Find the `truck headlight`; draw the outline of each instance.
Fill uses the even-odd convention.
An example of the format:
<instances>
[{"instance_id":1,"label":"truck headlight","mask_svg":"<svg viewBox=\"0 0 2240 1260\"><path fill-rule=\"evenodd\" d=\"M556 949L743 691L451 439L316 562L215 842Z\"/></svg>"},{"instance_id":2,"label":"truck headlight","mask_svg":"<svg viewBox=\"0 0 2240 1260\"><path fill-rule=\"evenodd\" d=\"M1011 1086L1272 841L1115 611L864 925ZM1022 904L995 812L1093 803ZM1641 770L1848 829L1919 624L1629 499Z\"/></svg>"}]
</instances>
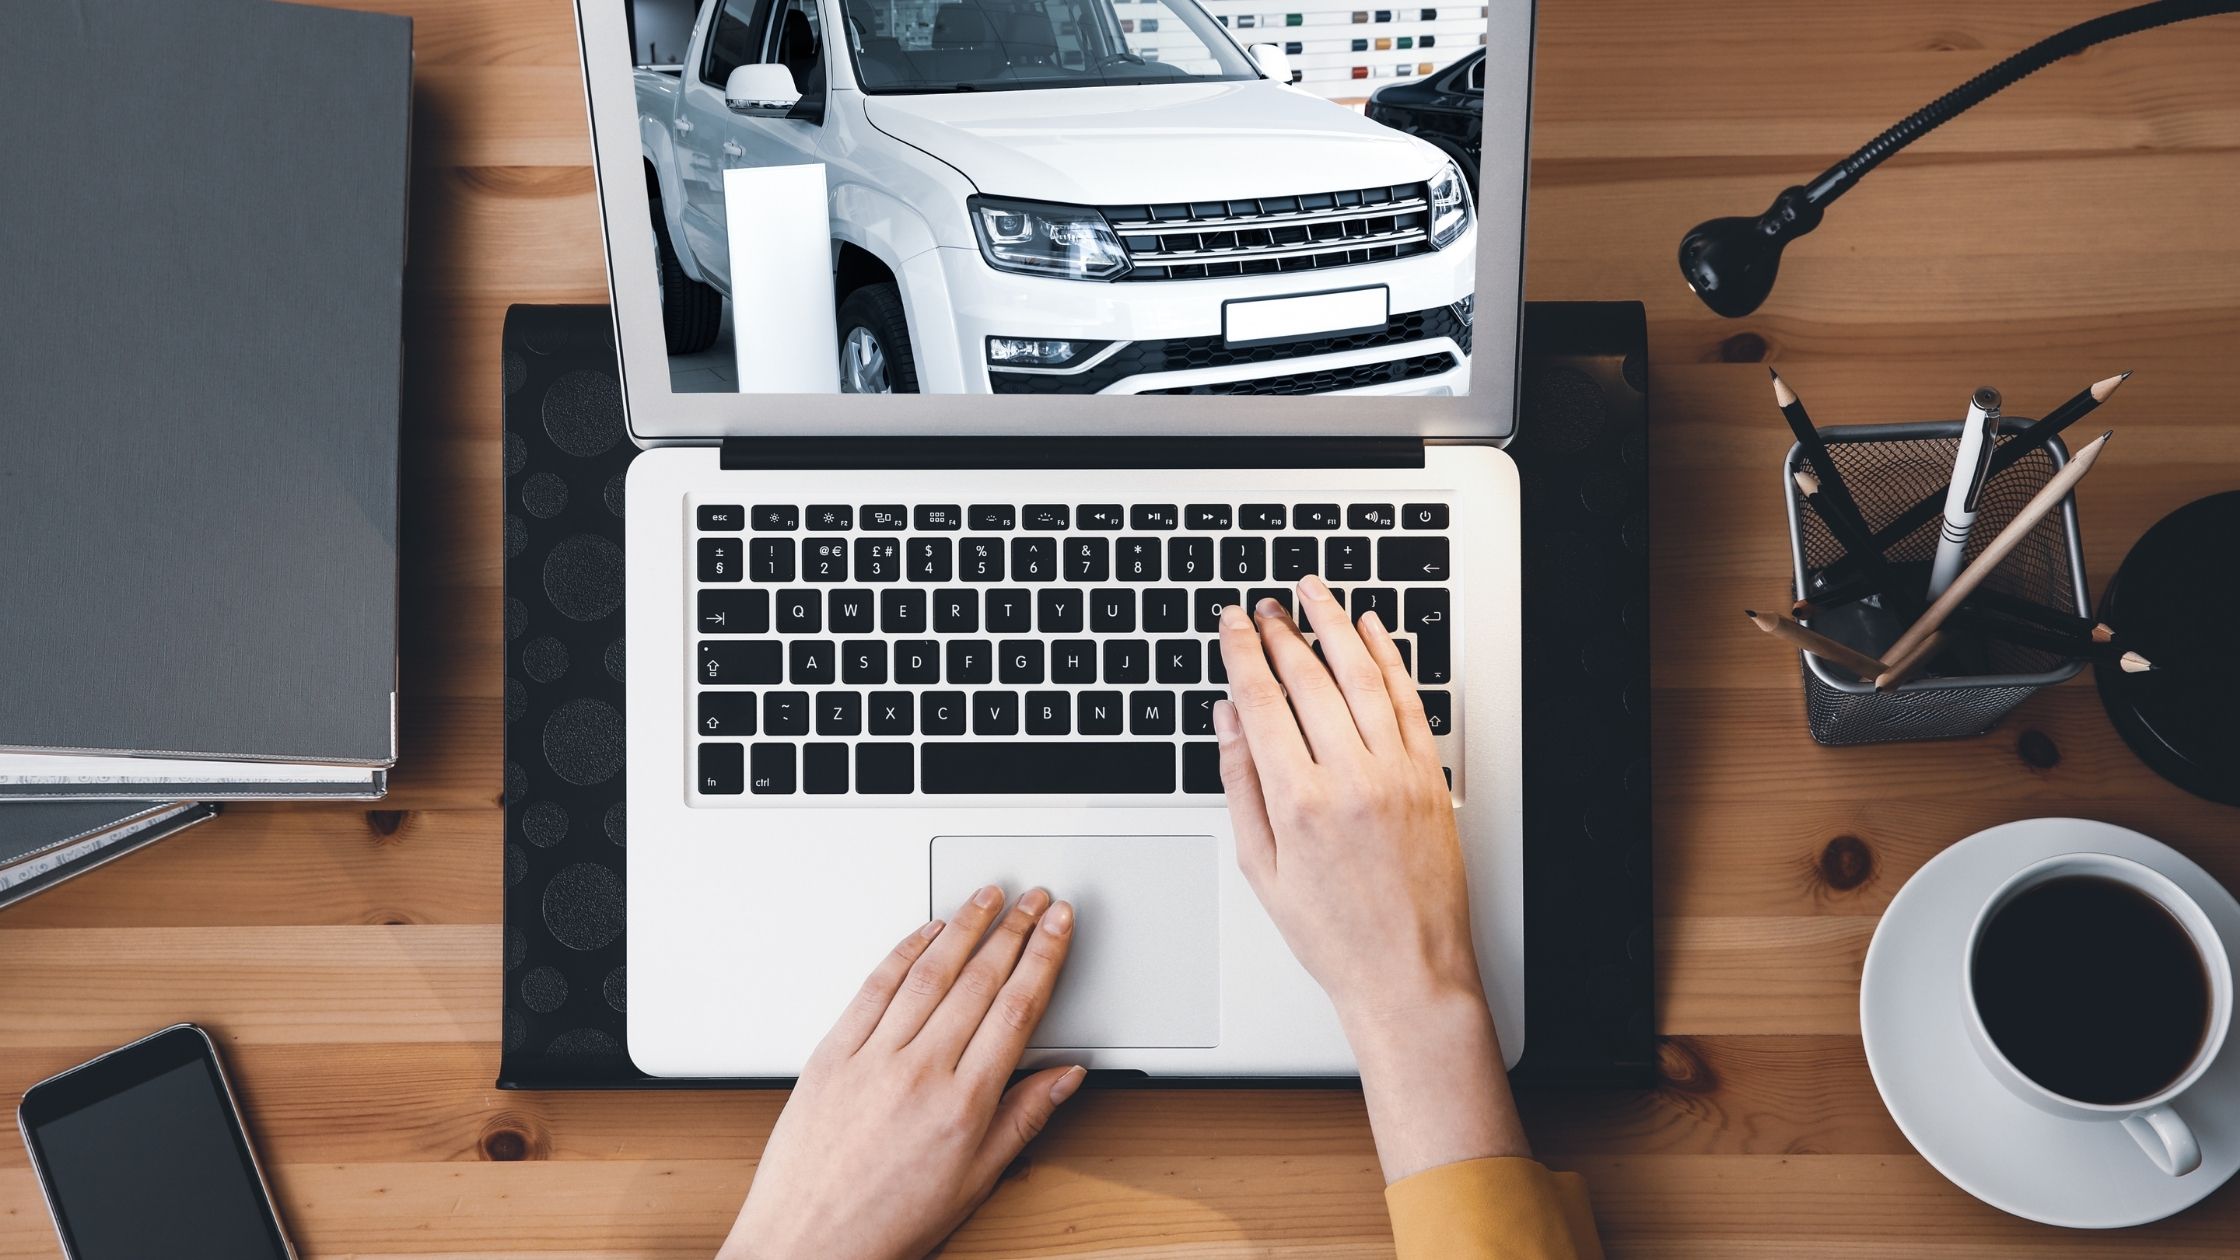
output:
<instances>
[{"instance_id":1,"label":"truck headlight","mask_svg":"<svg viewBox=\"0 0 2240 1260\"><path fill-rule=\"evenodd\" d=\"M973 196L967 204L982 254L989 265L1003 271L1086 280L1111 280L1125 273L1131 265L1126 248L1097 209Z\"/></svg>"},{"instance_id":2,"label":"truck headlight","mask_svg":"<svg viewBox=\"0 0 2240 1260\"><path fill-rule=\"evenodd\" d=\"M1430 216L1430 242L1434 248L1443 248L1458 238L1471 221L1471 211L1465 182L1457 166L1451 160L1429 184Z\"/></svg>"}]
</instances>

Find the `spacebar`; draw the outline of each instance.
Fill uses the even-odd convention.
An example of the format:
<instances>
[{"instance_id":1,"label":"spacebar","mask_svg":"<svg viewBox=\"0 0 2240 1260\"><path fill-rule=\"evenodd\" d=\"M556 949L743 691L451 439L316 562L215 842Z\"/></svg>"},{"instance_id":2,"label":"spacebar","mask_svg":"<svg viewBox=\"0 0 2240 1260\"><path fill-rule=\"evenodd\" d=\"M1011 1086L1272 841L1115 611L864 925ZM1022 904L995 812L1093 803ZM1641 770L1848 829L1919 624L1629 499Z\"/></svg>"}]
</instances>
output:
<instances>
[{"instance_id":1,"label":"spacebar","mask_svg":"<svg viewBox=\"0 0 2240 1260\"><path fill-rule=\"evenodd\" d=\"M1167 794L1176 791L1176 744L1157 741L1051 741L1047 742L929 741L922 744L920 789L929 794Z\"/></svg>"}]
</instances>

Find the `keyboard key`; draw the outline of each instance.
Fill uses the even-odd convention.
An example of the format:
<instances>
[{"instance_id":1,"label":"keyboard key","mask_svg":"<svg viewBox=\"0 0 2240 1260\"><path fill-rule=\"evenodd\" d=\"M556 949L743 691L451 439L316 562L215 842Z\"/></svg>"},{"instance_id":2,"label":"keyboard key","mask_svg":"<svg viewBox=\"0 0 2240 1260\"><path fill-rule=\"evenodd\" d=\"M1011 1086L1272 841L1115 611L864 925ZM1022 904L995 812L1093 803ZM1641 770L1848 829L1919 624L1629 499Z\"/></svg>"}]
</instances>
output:
<instances>
[{"instance_id":1,"label":"keyboard key","mask_svg":"<svg viewBox=\"0 0 2240 1260\"><path fill-rule=\"evenodd\" d=\"M849 745L841 743L812 743L803 747L801 755L802 767L802 790L808 794L827 795L844 794L848 788Z\"/></svg>"},{"instance_id":2,"label":"keyboard key","mask_svg":"<svg viewBox=\"0 0 2240 1260\"><path fill-rule=\"evenodd\" d=\"M905 639L893 643L893 674L896 684L931 684L939 681L939 645L935 640Z\"/></svg>"},{"instance_id":3,"label":"keyboard key","mask_svg":"<svg viewBox=\"0 0 2240 1260\"><path fill-rule=\"evenodd\" d=\"M1002 683L1015 685L1038 684L1044 682L1044 643L1038 639L1012 639L1000 641L997 651L999 678Z\"/></svg>"},{"instance_id":4,"label":"keyboard key","mask_svg":"<svg viewBox=\"0 0 2240 1260\"><path fill-rule=\"evenodd\" d=\"M1057 588L1037 591L1037 622L1039 630L1044 633L1077 633L1083 628L1083 607L1087 599L1086 593L1073 589Z\"/></svg>"},{"instance_id":5,"label":"keyboard key","mask_svg":"<svg viewBox=\"0 0 2240 1260\"><path fill-rule=\"evenodd\" d=\"M1023 510L1023 528L1032 531L1059 531L1069 527L1070 515L1069 506L1060 504L1027 504Z\"/></svg>"},{"instance_id":6,"label":"keyboard key","mask_svg":"<svg viewBox=\"0 0 2240 1260\"><path fill-rule=\"evenodd\" d=\"M853 510L850 505L838 504L812 505L808 507L806 516L807 528L812 531L826 532L847 531L853 528Z\"/></svg>"},{"instance_id":7,"label":"keyboard key","mask_svg":"<svg viewBox=\"0 0 2240 1260\"><path fill-rule=\"evenodd\" d=\"M1135 630L1135 598L1133 590L1099 590L1086 596L1090 612L1090 629L1099 634L1128 633Z\"/></svg>"},{"instance_id":8,"label":"keyboard key","mask_svg":"<svg viewBox=\"0 0 2240 1260\"><path fill-rule=\"evenodd\" d=\"M867 531L896 532L907 528L908 522L907 509L901 505L866 505L862 508L860 528Z\"/></svg>"},{"instance_id":9,"label":"keyboard key","mask_svg":"<svg viewBox=\"0 0 2240 1260\"><path fill-rule=\"evenodd\" d=\"M1418 693L1424 708L1427 722L1434 735L1445 735L1452 732L1452 698L1450 692L1443 690L1423 690Z\"/></svg>"},{"instance_id":10,"label":"keyboard key","mask_svg":"<svg viewBox=\"0 0 2240 1260\"><path fill-rule=\"evenodd\" d=\"M1370 561L1372 549L1368 538L1354 535L1338 535L1325 540L1323 549L1324 555L1320 575L1327 581L1347 581L1368 579L1372 576Z\"/></svg>"},{"instance_id":11,"label":"keyboard key","mask_svg":"<svg viewBox=\"0 0 2240 1260\"><path fill-rule=\"evenodd\" d=\"M1382 627L1389 633L1396 633L1400 630L1399 617L1400 608L1398 592L1391 587L1359 587L1351 590L1348 607L1349 612L1357 622L1365 614L1375 612Z\"/></svg>"},{"instance_id":12,"label":"keyboard key","mask_svg":"<svg viewBox=\"0 0 2240 1260\"><path fill-rule=\"evenodd\" d=\"M1412 530L1442 530L1448 528L1449 518L1448 506L1443 503L1412 503L1404 506L1401 517L1403 527Z\"/></svg>"},{"instance_id":13,"label":"keyboard key","mask_svg":"<svg viewBox=\"0 0 2240 1260\"><path fill-rule=\"evenodd\" d=\"M1110 576L1109 541L1103 538L1083 537L1066 538L1063 550L1065 580L1075 583L1091 583L1108 581Z\"/></svg>"},{"instance_id":14,"label":"keyboard key","mask_svg":"<svg viewBox=\"0 0 2240 1260\"><path fill-rule=\"evenodd\" d=\"M709 736L736 737L755 735L756 731L756 697L752 692L736 691L703 691L698 694L698 733Z\"/></svg>"},{"instance_id":15,"label":"keyboard key","mask_svg":"<svg viewBox=\"0 0 2240 1260\"><path fill-rule=\"evenodd\" d=\"M1187 527L1193 530L1224 531L1230 529L1232 517L1230 507L1225 504L1191 504L1184 510L1184 519Z\"/></svg>"},{"instance_id":16,"label":"keyboard key","mask_svg":"<svg viewBox=\"0 0 2240 1260\"><path fill-rule=\"evenodd\" d=\"M1377 579L1381 581L1426 582L1443 582L1449 578L1449 543L1446 537L1388 537L1377 540Z\"/></svg>"},{"instance_id":17,"label":"keyboard key","mask_svg":"<svg viewBox=\"0 0 2240 1260\"><path fill-rule=\"evenodd\" d=\"M984 684L993 681L993 646L985 639L959 639L946 642L946 680L953 684Z\"/></svg>"},{"instance_id":18,"label":"keyboard key","mask_svg":"<svg viewBox=\"0 0 2240 1260\"><path fill-rule=\"evenodd\" d=\"M1034 736L1063 736L1071 733L1071 695L1062 691L1031 691L1026 694L1024 709L1026 734Z\"/></svg>"},{"instance_id":19,"label":"keyboard key","mask_svg":"<svg viewBox=\"0 0 2240 1260\"><path fill-rule=\"evenodd\" d=\"M1179 521L1179 514L1175 505L1170 504L1136 505L1130 512L1130 527L1137 530L1171 530L1177 528Z\"/></svg>"},{"instance_id":20,"label":"keyboard key","mask_svg":"<svg viewBox=\"0 0 2240 1260\"><path fill-rule=\"evenodd\" d=\"M1225 537L1220 540L1220 575L1222 580L1241 583L1266 580L1267 573L1266 540L1255 537Z\"/></svg>"},{"instance_id":21,"label":"keyboard key","mask_svg":"<svg viewBox=\"0 0 2240 1260\"><path fill-rule=\"evenodd\" d=\"M1224 790L1220 774L1219 747L1215 742L1193 741L1184 744L1182 753L1183 775L1183 791L1188 794L1221 794Z\"/></svg>"},{"instance_id":22,"label":"keyboard key","mask_svg":"<svg viewBox=\"0 0 2240 1260\"><path fill-rule=\"evenodd\" d=\"M902 691L874 691L867 696L868 729L872 736L908 736L914 733L914 698L911 693Z\"/></svg>"},{"instance_id":23,"label":"keyboard key","mask_svg":"<svg viewBox=\"0 0 2240 1260\"><path fill-rule=\"evenodd\" d=\"M977 741L928 742L920 748L923 789L930 794L1172 794L1176 788L1176 759L1172 743L1133 741L1058 741L991 744Z\"/></svg>"},{"instance_id":24,"label":"keyboard key","mask_svg":"<svg viewBox=\"0 0 2240 1260\"><path fill-rule=\"evenodd\" d=\"M752 528L758 532L789 532L798 528L798 508L792 505L769 505L757 504L752 510L751 516Z\"/></svg>"},{"instance_id":25,"label":"keyboard key","mask_svg":"<svg viewBox=\"0 0 2240 1260\"><path fill-rule=\"evenodd\" d=\"M1290 588L1266 587L1248 589L1245 593L1244 600L1246 607L1256 615L1262 600L1274 600L1288 616L1294 614L1293 593Z\"/></svg>"},{"instance_id":26,"label":"keyboard key","mask_svg":"<svg viewBox=\"0 0 2240 1260\"><path fill-rule=\"evenodd\" d=\"M763 729L767 735L807 735L810 728L809 695L804 691L771 691L764 693Z\"/></svg>"},{"instance_id":27,"label":"keyboard key","mask_svg":"<svg viewBox=\"0 0 2240 1260\"><path fill-rule=\"evenodd\" d=\"M1416 637L1417 681L1428 684L1446 684L1452 681L1451 658L1451 592L1443 588L1418 588L1409 590L1405 597L1405 629Z\"/></svg>"},{"instance_id":28,"label":"keyboard key","mask_svg":"<svg viewBox=\"0 0 2240 1260\"><path fill-rule=\"evenodd\" d=\"M1147 632L1180 632L1188 628L1189 601L1185 592L1175 588L1153 588L1142 593L1142 629Z\"/></svg>"},{"instance_id":29,"label":"keyboard key","mask_svg":"<svg viewBox=\"0 0 2240 1260\"><path fill-rule=\"evenodd\" d=\"M1032 630L1032 598L1028 591L1016 588L1002 588L988 591L985 598L985 629L993 633L1025 633Z\"/></svg>"},{"instance_id":30,"label":"keyboard key","mask_svg":"<svg viewBox=\"0 0 2240 1260\"><path fill-rule=\"evenodd\" d=\"M928 595L923 589L897 589L882 591L880 599L880 629L890 634L923 633L927 627Z\"/></svg>"},{"instance_id":31,"label":"keyboard key","mask_svg":"<svg viewBox=\"0 0 2240 1260\"><path fill-rule=\"evenodd\" d=\"M1228 682L1225 659L1222 654L1221 641L1216 639L1206 643L1207 658L1206 683L1226 686Z\"/></svg>"},{"instance_id":32,"label":"keyboard key","mask_svg":"<svg viewBox=\"0 0 2240 1260\"><path fill-rule=\"evenodd\" d=\"M803 580L814 582L839 582L847 580L847 542L839 539L804 539L802 543L802 570Z\"/></svg>"},{"instance_id":33,"label":"keyboard key","mask_svg":"<svg viewBox=\"0 0 2240 1260\"><path fill-rule=\"evenodd\" d=\"M814 702L816 731L822 736L853 736L862 732L862 693L850 691L829 691L817 694Z\"/></svg>"},{"instance_id":34,"label":"keyboard key","mask_svg":"<svg viewBox=\"0 0 2240 1260\"><path fill-rule=\"evenodd\" d=\"M854 564L855 580L870 583L886 583L898 581L902 575L901 545L894 539L864 537L854 540Z\"/></svg>"},{"instance_id":35,"label":"keyboard key","mask_svg":"<svg viewBox=\"0 0 2240 1260\"><path fill-rule=\"evenodd\" d=\"M1117 540L1114 552L1114 566L1118 580L1125 582L1159 581L1161 575L1161 559L1160 540L1156 538L1125 537Z\"/></svg>"},{"instance_id":36,"label":"keyboard key","mask_svg":"<svg viewBox=\"0 0 2240 1260\"><path fill-rule=\"evenodd\" d=\"M787 589L777 593L775 602L777 630L782 634L811 634L820 632L822 628L823 597L818 591L806 589Z\"/></svg>"},{"instance_id":37,"label":"keyboard key","mask_svg":"<svg viewBox=\"0 0 2240 1260\"><path fill-rule=\"evenodd\" d=\"M760 795L791 794L795 791L795 750L791 743L757 743L752 747L750 781L753 793Z\"/></svg>"},{"instance_id":38,"label":"keyboard key","mask_svg":"<svg viewBox=\"0 0 2240 1260\"><path fill-rule=\"evenodd\" d=\"M1220 628L1219 617L1223 608L1240 603L1240 592L1236 587L1198 588L1191 592L1192 606L1195 610L1193 627L1198 633L1217 634Z\"/></svg>"},{"instance_id":39,"label":"keyboard key","mask_svg":"<svg viewBox=\"0 0 2240 1260\"><path fill-rule=\"evenodd\" d=\"M857 743L855 747L855 766L856 792L860 795L902 795L912 792L914 776L914 748L908 743Z\"/></svg>"},{"instance_id":40,"label":"keyboard key","mask_svg":"<svg viewBox=\"0 0 2240 1260\"><path fill-rule=\"evenodd\" d=\"M922 538L914 537L909 539L906 551L909 577L911 581L922 583L946 582L952 580L952 541L945 537Z\"/></svg>"},{"instance_id":41,"label":"keyboard key","mask_svg":"<svg viewBox=\"0 0 2240 1260\"><path fill-rule=\"evenodd\" d=\"M1077 698L1077 725L1081 735L1114 735L1122 733L1125 709L1125 698L1120 691L1095 690L1079 692Z\"/></svg>"},{"instance_id":42,"label":"keyboard key","mask_svg":"<svg viewBox=\"0 0 2240 1260\"><path fill-rule=\"evenodd\" d=\"M1215 732L1212 713L1214 703L1227 697L1225 692L1214 690L1193 690L1184 692L1181 706L1182 732L1185 736L1211 736Z\"/></svg>"},{"instance_id":43,"label":"keyboard key","mask_svg":"<svg viewBox=\"0 0 2240 1260\"><path fill-rule=\"evenodd\" d=\"M979 691L972 696L972 722L973 734L981 736L1005 736L1018 734L1020 713L1018 693L1009 691Z\"/></svg>"},{"instance_id":44,"label":"keyboard key","mask_svg":"<svg viewBox=\"0 0 2240 1260\"><path fill-rule=\"evenodd\" d=\"M888 660L886 641L878 639L856 639L848 641L841 646L841 682L852 685L874 685L887 683Z\"/></svg>"},{"instance_id":45,"label":"keyboard key","mask_svg":"<svg viewBox=\"0 0 2240 1260\"><path fill-rule=\"evenodd\" d=\"M1276 581L1295 582L1318 567L1318 548L1315 538L1290 536L1275 538L1272 550L1272 576Z\"/></svg>"},{"instance_id":46,"label":"keyboard key","mask_svg":"<svg viewBox=\"0 0 2240 1260\"><path fill-rule=\"evenodd\" d=\"M789 681L796 684L817 685L835 682L837 670L837 646L829 640L805 639L792 641L788 644L789 654Z\"/></svg>"},{"instance_id":47,"label":"keyboard key","mask_svg":"<svg viewBox=\"0 0 2240 1260\"><path fill-rule=\"evenodd\" d=\"M1395 641L1395 646L1403 663L1404 668L1412 678L1414 674L1413 653L1413 645L1411 641L1406 639L1399 639Z\"/></svg>"},{"instance_id":48,"label":"keyboard key","mask_svg":"<svg viewBox=\"0 0 2240 1260\"><path fill-rule=\"evenodd\" d=\"M1011 577L1014 581L1030 583L1052 582L1057 578L1057 540L1052 538L1016 537L1011 540Z\"/></svg>"},{"instance_id":49,"label":"keyboard key","mask_svg":"<svg viewBox=\"0 0 2240 1260\"><path fill-rule=\"evenodd\" d=\"M1286 508L1280 504L1245 504L1239 510L1240 528L1248 530L1280 530L1286 527Z\"/></svg>"},{"instance_id":50,"label":"keyboard key","mask_svg":"<svg viewBox=\"0 0 2240 1260\"><path fill-rule=\"evenodd\" d=\"M943 634L974 633L979 629L979 599L977 593L968 589L945 589L935 592L932 599L934 632Z\"/></svg>"},{"instance_id":51,"label":"keyboard key","mask_svg":"<svg viewBox=\"0 0 2240 1260\"><path fill-rule=\"evenodd\" d=\"M1335 529L1341 527L1342 519L1338 505L1330 503L1298 504L1293 511L1293 527L1305 530L1316 530Z\"/></svg>"},{"instance_id":52,"label":"keyboard key","mask_svg":"<svg viewBox=\"0 0 2240 1260\"><path fill-rule=\"evenodd\" d=\"M962 580L974 582L999 582L1005 579L1005 545L1003 539L974 537L961 540L958 549L958 565Z\"/></svg>"},{"instance_id":53,"label":"keyboard key","mask_svg":"<svg viewBox=\"0 0 2240 1260\"><path fill-rule=\"evenodd\" d=\"M1149 663L1150 647L1147 641L1140 639L1110 639L1103 642L1103 680L1110 683L1143 683L1149 681Z\"/></svg>"},{"instance_id":54,"label":"keyboard key","mask_svg":"<svg viewBox=\"0 0 2240 1260\"><path fill-rule=\"evenodd\" d=\"M920 723L925 735L960 735L966 732L968 704L965 693L957 691L928 691L920 695Z\"/></svg>"},{"instance_id":55,"label":"keyboard key","mask_svg":"<svg viewBox=\"0 0 2240 1260\"><path fill-rule=\"evenodd\" d=\"M927 531L954 531L961 527L963 519L962 509L957 505L921 505L916 508L914 518L915 528Z\"/></svg>"},{"instance_id":56,"label":"keyboard key","mask_svg":"<svg viewBox=\"0 0 2240 1260\"><path fill-rule=\"evenodd\" d=\"M859 588L844 588L830 591L828 624L831 632L845 634L868 634L874 630L874 604L872 592Z\"/></svg>"},{"instance_id":57,"label":"keyboard key","mask_svg":"<svg viewBox=\"0 0 2240 1260\"><path fill-rule=\"evenodd\" d=\"M1347 509L1347 528L1358 530L1389 530L1395 527L1396 519L1395 511L1392 504L1354 504Z\"/></svg>"},{"instance_id":58,"label":"keyboard key","mask_svg":"<svg viewBox=\"0 0 2240 1260\"><path fill-rule=\"evenodd\" d=\"M795 550L791 539L769 538L755 538L749 543L749 571L753 580L759 583L770 584L795 580Z\"/></svg>"},{"instance_id":59,"label":"keyboard key","mask_svg":"<svg viewBox=\"0 0 2240 1260\"><path fill-rule=\"evenodd\" d=\"M1199 639L1160 639L1153 648L1156 678L1159 683L1172 685L1198 683L1201 679L1201 669Z\"/></svg>"},{"instance_id":60,"label":"keyboard key","mask_svg":"<svg viewBox=\"0 0 2240 1260\"><path fill-rule=\"evenodd\" d=\"M1061 639L1050 642L1050 678L1053 683L1070 684L1090 683L1096 681L1095 644L1091 639Z\"/></svg>"},{"instance_id":61,"label":"keyboard key","mask_svg":"<svg viewBox=\"0 0 2240 1260\"><path fill-rule=\"evenodd\" d=\"M698 577L702 583L731 583L741 581L743 574L740 564L740 546L737 540L726 538L703 538L698 541Z\"/></svg>"},{"instance_id":62,"label":"keyboard key","mask_svg":"<svg viewBox=\"0 0 2240 1260\"><path fill-rule=\"evenodd\" d=\"M1012 505L976 505L968 508L967 519L970 528L977 530L993 530L1008 531L1016 528L1016 512Z\"/></svg>"},{"instance_id":63,"label":"keyboard key","mask_svg":"<svg viewBox=\"0 0 2240 1260\"><path fill-rule=\"evenodd\" d=\"M770 596L768 591L760 589L704 590L697 594L698 624L700 632L710 634L760 634L769 632Z\"/></svg>"},{"instance_id":64,"label":"keyboard key","mask_svg":"<svg viewBox=\"0 0 2240 1260\"><path fill-rule=\"evenodd\" d=\"M703 684L713 686L758 686L782 682L780 644L772 640L744 641L715 640L699 642L699 666L696 676Z\"/></svg>"},{"instance_id":65,"label":"keyboard key","mask_svg":"<svg viewBox=\"0 0 2240 1260\"><path fill-rule=\"evenodd\" d=\"M1171 580L1191 582L1211 581L1215 575L1214 540L1206 537L1177 537L1169 540L1168 572Z\"/></svg>"},{"instance_id":66,"label":"keyboard key","mask_svg":"<svg viewBox=\"0 0 2240 1260\"><path fill-rule=\"evenodd\" d=\"M699 791L705 795L738 795L745 791L744 745L737 743L701 743L698 750Z\"/></svg>"},{"instance_id":67,"label":"keyboard key","mask_svg":"<svg viewBox=\"0 0 2240 1260\"><path fill-rule=\"evenodd\" d=\"M1142 736L1171 735L1175 732L1177 720L1176 695L1170 691L1132 691L1129 696L1129 730L1131 734Z\"/></svg>"},{"instance_id":68,"label":"keyboard key","mask_svg":"<svg viewBox=\"0 0 2240 1260\"><path fill-rule=\"evenodd\" d=\"M702 531L721 532L739 532L745 528L745 510L743 506L732 504L717 504L713 505L699 505L696 510L697 527Z\"/></svg>"},{"instance_id":69,"label":"keyboard key","mask_svg":"<svg viewBox=\"0 0 2240 1260\"><path fill-rule=\"evenodd\" d=\"M1116 504L1084 504L1077 509L1077 528L1088 530L1113 531L1123 527L1125 518L1121 506Z\"/></svg>"}]
</instances>

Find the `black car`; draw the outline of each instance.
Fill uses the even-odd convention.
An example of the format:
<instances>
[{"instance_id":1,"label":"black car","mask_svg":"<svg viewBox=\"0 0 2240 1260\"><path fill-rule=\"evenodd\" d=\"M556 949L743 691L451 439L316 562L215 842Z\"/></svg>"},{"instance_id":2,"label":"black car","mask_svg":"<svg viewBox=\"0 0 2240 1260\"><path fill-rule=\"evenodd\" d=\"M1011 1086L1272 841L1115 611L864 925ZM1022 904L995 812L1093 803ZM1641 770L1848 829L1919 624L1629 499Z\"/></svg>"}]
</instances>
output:
<instances>
[{"instance_id":1,"label":"black car","mask_svg":"<svg viewBox=\"0 0 2240 1260\"><path fill-rule=\"evenodd\" d=\"M1365 109L1366 117L1431 142L1455 161L1472 189L1476 190L1480 164L1486 51L1480 47L1445 69L1423 78L1387 85L1371 93Z\"/></svg>"}]
</instances>

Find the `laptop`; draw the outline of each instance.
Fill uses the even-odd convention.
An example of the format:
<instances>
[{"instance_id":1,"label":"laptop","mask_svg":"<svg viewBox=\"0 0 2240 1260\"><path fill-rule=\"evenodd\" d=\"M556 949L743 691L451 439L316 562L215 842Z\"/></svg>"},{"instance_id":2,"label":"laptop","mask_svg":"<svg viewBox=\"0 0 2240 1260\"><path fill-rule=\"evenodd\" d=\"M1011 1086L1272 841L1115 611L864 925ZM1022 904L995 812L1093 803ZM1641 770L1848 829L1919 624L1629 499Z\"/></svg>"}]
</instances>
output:
<instances>
[{"instance_id":1,"label":"laptop","mask_svg":"<svg viewBox=\"0 0 2240 1260\"><path fill-rule=\"evenodd\" d=\"M1532 14L1529 0L1383 11L1299 0L1277 14L1242 0L577 0L625 413L641 453L626 476L629 1056L647 1074L674 1077L791 1078L876 961L905 933L995 881L1015 895L1038 883L1079 906L1077 940L1027 1060L1188 1080L1344 1077L1356 1069L1329 1002L1289 953L1236 867L1209 715L1225 686L1214 621L1225 604L1281 599L1310 571L1397 631L1436 729L1465 849L1476 943L1511 1065L1524 1049L1518 475L1501 446L1514 434ZM570 418L548 400L544 420L561 440Z\"/></svg>"}]
</instances>

